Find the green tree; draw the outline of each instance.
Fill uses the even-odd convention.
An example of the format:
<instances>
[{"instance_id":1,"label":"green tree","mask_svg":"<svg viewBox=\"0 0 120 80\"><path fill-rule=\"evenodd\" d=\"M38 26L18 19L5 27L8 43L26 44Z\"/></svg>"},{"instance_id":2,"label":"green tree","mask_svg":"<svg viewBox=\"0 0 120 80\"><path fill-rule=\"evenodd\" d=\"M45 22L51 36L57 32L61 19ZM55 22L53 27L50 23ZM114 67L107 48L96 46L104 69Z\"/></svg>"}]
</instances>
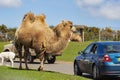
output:
<instances>
[{"instance_id":1,"label":"green tree","mask_svg":"<svg viewBox=\"0 0 120 80\"><path fill-rule=\"evenodd\" d=\"M120 41L120 30L118 30L117 33L118 40Z\"/></svg>"},{"instance_id":2,"label":"green tree","mask_svg":"<svg viewBox=\"0 0 120 80\"><path fill-rule=\"evenodd\" d=\"M109 27L104 28L106 29L102 29L100 33L101 33L101 36L102 40L114 40L114 31Z\"/></svg>"},{"instance_id":3,"label":"green tree","mask_svg":"<svg viewBox=\"0 0 120 80\"><path fill-rule=\"evenodd\" d=\"M6 33L7 32L7 28L6 25L2 24L1 26L0 24L0 32L2 33Z\"/></svg>"},{"instance_id":4,"label":"green tree","mask_svg":"<svg viewBox=\"0 0 120 80\"><path fill-rule=\"evenodd\" d=\"M9 40L13 40L15 35L16 28L9 28L7 32L8 34L8 38Z\"/></svg>"}]
</instances>

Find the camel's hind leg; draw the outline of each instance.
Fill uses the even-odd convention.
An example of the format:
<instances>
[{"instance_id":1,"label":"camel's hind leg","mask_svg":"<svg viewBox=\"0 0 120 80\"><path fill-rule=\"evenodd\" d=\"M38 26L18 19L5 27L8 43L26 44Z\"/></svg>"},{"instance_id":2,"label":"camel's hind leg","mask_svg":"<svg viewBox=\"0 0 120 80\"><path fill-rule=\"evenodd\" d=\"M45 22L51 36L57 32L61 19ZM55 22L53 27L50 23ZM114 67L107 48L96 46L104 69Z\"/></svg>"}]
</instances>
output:
<instances>
[{"instance_id":1,"label":"camel's hind leg","mask_svg":"<svg viewBox=\"0 0 120 80\"><path fill-rule=\"evenodd\" d=\"M14 63L13 59L10 59L11 65L13 67L14 67Z\"/></svg>"},{"instance_id":2,"label":"camel's hind leg","mask_svg":"<svg viewBox=\"0 0 120 80\"><path fill-rule=\"evenodd\" d=\"M4 58L2 58L1 66L2 65L4 64Z\"/></svg>"}]
</instances>

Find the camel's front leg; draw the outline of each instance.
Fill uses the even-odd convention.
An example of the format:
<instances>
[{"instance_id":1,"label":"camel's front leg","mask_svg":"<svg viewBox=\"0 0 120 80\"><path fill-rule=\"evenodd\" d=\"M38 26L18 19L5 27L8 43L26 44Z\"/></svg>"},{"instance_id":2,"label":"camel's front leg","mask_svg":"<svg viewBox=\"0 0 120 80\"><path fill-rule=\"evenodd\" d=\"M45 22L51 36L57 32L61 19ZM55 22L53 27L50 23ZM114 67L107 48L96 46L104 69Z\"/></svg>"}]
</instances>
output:
<instances>
[{"instance_id":1,"label":"camel's front leg","mask_svg":"<svg viewBox=\"0 0 120 80\"><path fill-rule=\"evenodd\" d=\"M20 63L19 68L21 71L22 67L22 46L21 44L18 48L18 45L15 45L17 50L19 54L19 59Z\"/></svg>"},{"instance_id":2,"label":"camel's front leg","mask_svg":"<svg viewBox=\"0 0 120 80\"><path fill-rule=\"evenodd\" d=\"M42 60L40 58L41 63L40 61L40 68L39 66L38 71L43 71L44 65L44 56Z\"/></svg>"},{"instance_id":3,"label":"camel's front leg","mask_svg":"<svg viewBox=\"0 0 120 80\"><path fill-rule=\"evenodd\" d=\"M18 51L19 53L20 64L19 67L20 71L22 68L22 49Z\"/></svg>"},{"instance_id":4,"label":"camel's front leg","mask_svg":"<svg viewBox=\"0 0 120 80\"><path fill-rule=\"evenodd\" d=\"M2 58L2 62L1 62L3 66L4 60L3 56Z\"/></svg>"},{"instance_id":5,"label":"camel's front leg","mask_svg":"<svg viewBox=\"0 0 120 80\"><path fill-rule=\"evenodd\" d=\"M25 52L24 53L24 58L26 69L29 70L27 63L27 58L29 53L30 55L29 50L29 48L25 47L24 48Z\"/></svg>"},{"instance_id":6,"label":"camel's front leg","mask_svg":"<svg viewBox=\"0 0 120 80\"><path fill-rule=\"evenodd\" d=\"M45 49L43 49L40 54L39 56L40 62L40 67L38 69L39 71L43 71L44 65L45 53Z\"/></svg>"}]
</instances>

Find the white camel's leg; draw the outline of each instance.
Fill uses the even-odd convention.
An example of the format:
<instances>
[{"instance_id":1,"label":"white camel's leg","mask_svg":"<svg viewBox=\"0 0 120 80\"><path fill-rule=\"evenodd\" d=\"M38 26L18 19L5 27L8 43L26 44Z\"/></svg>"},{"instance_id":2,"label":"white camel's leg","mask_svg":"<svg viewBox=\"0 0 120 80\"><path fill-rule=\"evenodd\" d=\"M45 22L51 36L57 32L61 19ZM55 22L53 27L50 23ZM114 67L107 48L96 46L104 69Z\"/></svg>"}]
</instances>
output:
<instances>
[{"instance_id":1,"label":"white camel's leg","mask_svg":"<svg viewBox=\"0 0 120 80\"><path fill-rule=\"evenodd\" d=\"M14 67L14 63L13 59L10 59L11 65L13 67Z\"/></svg>"},{"instance_id":2,"label":"white camel's leg","mask_svg":"<svg viewBox=\"0 0 120 80\"><path fill-rule=\"evenodd\" d=\"M4 58L2 58L2 66L4 62Z\"/></svg>"}]
</instances>

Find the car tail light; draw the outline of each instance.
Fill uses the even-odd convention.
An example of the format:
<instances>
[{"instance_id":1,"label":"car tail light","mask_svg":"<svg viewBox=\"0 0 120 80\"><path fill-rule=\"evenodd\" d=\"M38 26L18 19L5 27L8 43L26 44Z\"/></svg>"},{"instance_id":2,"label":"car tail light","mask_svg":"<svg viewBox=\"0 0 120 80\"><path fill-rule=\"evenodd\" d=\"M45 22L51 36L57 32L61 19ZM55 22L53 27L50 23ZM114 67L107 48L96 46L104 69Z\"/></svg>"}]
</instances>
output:
<instances>
[{"instance_id":1,"label":"car tail light","mask_svg":"<svg viewBox=\"0 0 120 80\"><path fill-rule=\"evenodd\" d=\"M110 55L105 54L102 61L105 62L111 62L112 61L109 56Z\"/></svg>"}]
</instances>

